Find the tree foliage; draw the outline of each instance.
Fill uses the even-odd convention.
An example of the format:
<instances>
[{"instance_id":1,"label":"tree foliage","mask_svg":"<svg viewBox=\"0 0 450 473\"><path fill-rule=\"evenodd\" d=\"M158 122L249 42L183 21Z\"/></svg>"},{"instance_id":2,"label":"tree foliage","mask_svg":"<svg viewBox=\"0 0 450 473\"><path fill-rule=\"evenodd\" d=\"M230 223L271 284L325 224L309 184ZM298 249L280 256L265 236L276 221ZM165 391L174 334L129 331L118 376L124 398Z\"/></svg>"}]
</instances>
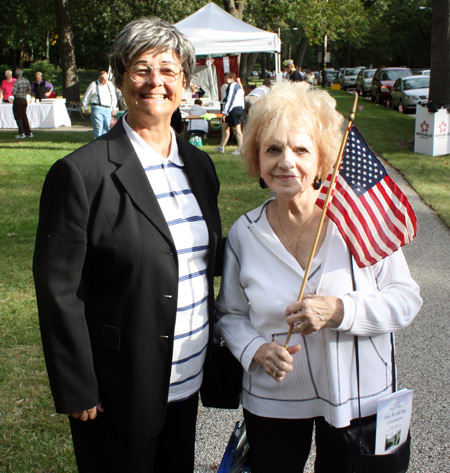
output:
<instances>
[{"instance_id":1,"label":"tree foliage","mask_svg":"<svg viewBox=\"0 0 450 473\"><path fill-rule=\"evenodd\" d=\"M360 64L387 65L430 66L431 10L419 10L419 6L432 6L430 0L215 0L218 5L244 21L258 27L276 32L280 31L283 45L283 60L290 50L292 57L297 58L302 41L308 44L304 63L314 66L326 33L334 67ZM141 0L68 0L78 67L104 69L109 61L107 55L116 35L127 22L139 16L158 16L170 22L176 22L193 13L206 4L209 0L160 0L156 2ZM0 25L0 64L8 64L13 67L23 62L27 63L48 58L56 65L60 60L60 53L55 43L60 40L57 32L55 11L52 0L41 0L30 7L28 0L16 0L5 4L2 8L2 21Z\"/></svg>"},{"instance_id":2,"label":"tree foliage","mask_svg":"<svg viewBox=\"0 0 450 473\"><path fill-rule=\"evenodd\" d=\"M368 11L371 20L369 24L370 27L364 40L364 50L361 56L364 63L371 63L375 66L384 65L405 65L411 67L426 67L430 65L431 35L431 10L419 9L419 6L426 6L427 2L423 0L380 0L373 3Z\"/></svg>"},{"instance_id":3,"label":"tree foliage","mask_svg":"<svg viewBox=\"0 0 450 473\"><path fill-rule=\"evenodd\" d=\"M169 22L174 23L193 13L202 6L203 2L197 1L179 0L175 2L168 0L160 0L156 2L150 2L142 0L80 0L71 2L71 10L77 56L78 63L85 67L96 67L102 69L107 68L109 51L116 36L127 23L135 18L157 16Z\"/></svg>"},{"instance_id":4,"label":"tree foliage","mask_svg":"<svg viewBox=\"0 0 450 473\"><path fill-rule=\"evenodd\" d=\"M1 63L8 64L12 67L23 67L24 62L29 62L35 59L47 59L48 48L47 43L49 44L55 40L56 28L56 19L54 13L53 4L52 0L42 0L33 3L32 8L27 0L16 0L12 2L3 2L1 10L0 33L0 51Z\"/></svg>"}]
</instances>

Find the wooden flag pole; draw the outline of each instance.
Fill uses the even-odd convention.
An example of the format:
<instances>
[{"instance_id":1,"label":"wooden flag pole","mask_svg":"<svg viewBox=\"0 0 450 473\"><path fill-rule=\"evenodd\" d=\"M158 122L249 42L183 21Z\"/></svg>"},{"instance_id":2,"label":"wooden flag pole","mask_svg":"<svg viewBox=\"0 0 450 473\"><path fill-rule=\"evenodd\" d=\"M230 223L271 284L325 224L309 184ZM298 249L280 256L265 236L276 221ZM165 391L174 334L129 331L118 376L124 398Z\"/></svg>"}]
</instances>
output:
<instances>
[{"instance_id":1,"label":"wooden flag pole","mask_svg":"<svg viewBox=\"0 0 450 473\"><path fill-rule=\"evenodd\" d=\"M304 291L315 254L322 229L326 214L327 209L330 201L335 181L337 176L347 140L353 121L355 117L358 100L358 94L355 93L352 105L349 113L346 127L339 151L337 159L334 166L334 170L332 175L331 180L323 207L318 227L313 244L305 270L304 276L297 301L302 301ZM288 332L284 346L286 350L289 344L290 338L292 334L293 326L291 325Z\"/></svg>"}]
</instances>

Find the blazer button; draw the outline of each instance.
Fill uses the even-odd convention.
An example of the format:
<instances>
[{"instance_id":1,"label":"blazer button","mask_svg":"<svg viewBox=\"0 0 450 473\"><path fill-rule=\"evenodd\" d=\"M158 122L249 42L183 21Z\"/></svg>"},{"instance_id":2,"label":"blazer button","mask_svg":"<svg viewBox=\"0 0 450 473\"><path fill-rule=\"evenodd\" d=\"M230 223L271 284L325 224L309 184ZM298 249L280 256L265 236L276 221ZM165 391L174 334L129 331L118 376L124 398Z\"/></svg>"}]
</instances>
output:
<instances>
[{"instance_id":1,"label":"blazer button","mask_svg":"<svg viewBox=\"0 0 450 473\"><path fill-rule=\"evenodd\" d=\"M174 297L170 294L167 294L162 296L165 298L171 299Z\"/></svg>"}]
</instances>

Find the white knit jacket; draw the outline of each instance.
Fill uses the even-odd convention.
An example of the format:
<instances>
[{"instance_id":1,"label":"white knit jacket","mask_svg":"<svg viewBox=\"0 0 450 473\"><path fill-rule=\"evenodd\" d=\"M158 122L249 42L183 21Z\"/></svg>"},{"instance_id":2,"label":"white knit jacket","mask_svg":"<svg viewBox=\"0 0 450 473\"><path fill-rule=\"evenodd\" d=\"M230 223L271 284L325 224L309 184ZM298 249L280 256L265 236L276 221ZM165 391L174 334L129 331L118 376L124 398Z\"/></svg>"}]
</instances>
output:
<instances>
[{"instance_id":1,"label":"white knit jacket","mask_svg":"<svg viewBox=\"0 0 450 473\"><path fill-rule=\"evenodd\" d=\"M284 317L285 308L297 299L304 272L295 259L284 247L271 228L266 216L266 204L242 216L233 226L228 236L221 290L216 305L218 312L217 330L225 339L231 351L244 367L243 388L243 406L256 415L278 418L309 418L321 416L329 423L338 428L347 426L358 414L354 335L359 335L359 349L362 416L375 414L378 399L392 391L391 341L390 333L409 325L422 305L418 286L411 277L401 249L372 267L362 268L353 265L356 287L353 291L349 252L336 226L329 220L327 235L321 250L313 262L313 270L321 264L319 280L316 289L306 286L306 292L340 297L344 304L344 318L338 329L325 329L306 336L292 334L290 345L300 344L302 348L294 357L294 370L280 383L273 380L252 358L263 343L274 341L284 345L288 328Z\"/></svg>"}]
</instances>

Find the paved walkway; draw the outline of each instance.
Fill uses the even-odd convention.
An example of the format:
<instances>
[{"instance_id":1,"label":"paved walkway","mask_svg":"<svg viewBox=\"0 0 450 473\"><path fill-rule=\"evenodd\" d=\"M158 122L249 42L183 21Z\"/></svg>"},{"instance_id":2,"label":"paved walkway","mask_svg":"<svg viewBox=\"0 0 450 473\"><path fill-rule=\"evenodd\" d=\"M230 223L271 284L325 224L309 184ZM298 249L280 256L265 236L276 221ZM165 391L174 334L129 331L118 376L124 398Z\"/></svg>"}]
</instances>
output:
<instances>
[{"instance_id":1,"label":"paved walkway","mask_svg":"<svg viewBox=\"0 0 450 473\"><path fill-rule=\"evenodd\" d=\"M73 125L69 127L63 126L55 128L37 128L30 130L34 133L38 133L42 131L47 132L68 132L66 131L83 132L92 131L92 127L89 120L86 120L86 125L77 124L73 124ZM10 128L4 129L6 128L0 128L0 132L7 133L11 133L11 135L17 135L17 130L15 127L14 129Z\"/></svg>"},{"instance_id":2,"label":"paved walkway","mask_svg":"<svg viewBox=\"0 0 450 473\"><path fill-rule=\"evenodd\" d=\"M424 303L423 308L410 327L396 335L398 378L399 388L408 387L414 390L413 412L411 429L412 441L412 449L409 473L441 473L450 472L450 351L448 347L450 338L449 307L450 231L429 207L425 205L419 197L395 170L388 168L390 173L411 202L418 219L418 237L404 249L413 276L420 286ZM200 409L196 463L196 473L211 473L216 472L235 422L242 419L241 412L210 409ZM310 459L304 473L313 473L313 465L314 452Z\"/></svg>"}]
</instances>

